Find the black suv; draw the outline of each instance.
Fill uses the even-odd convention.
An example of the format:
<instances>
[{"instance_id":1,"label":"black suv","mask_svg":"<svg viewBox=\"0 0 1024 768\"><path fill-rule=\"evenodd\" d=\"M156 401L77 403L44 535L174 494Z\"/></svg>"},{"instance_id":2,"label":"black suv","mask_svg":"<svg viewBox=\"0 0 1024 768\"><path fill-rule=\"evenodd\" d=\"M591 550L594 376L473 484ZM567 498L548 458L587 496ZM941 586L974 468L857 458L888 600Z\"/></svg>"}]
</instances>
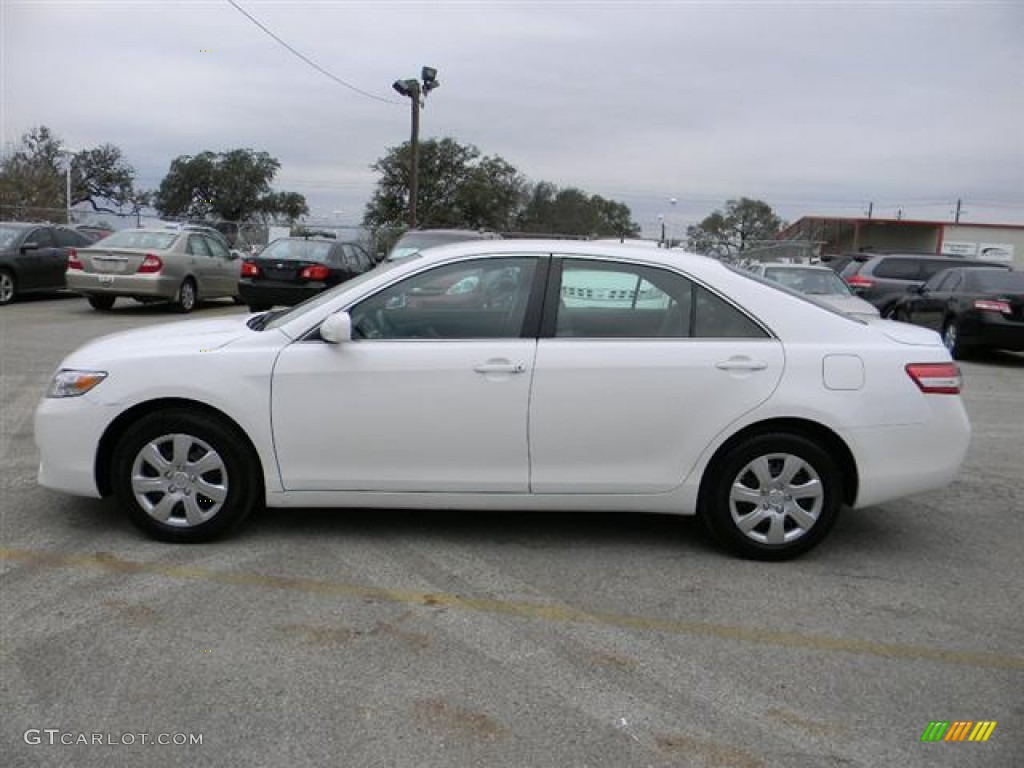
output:
<instances>
[{"instance_id":1,"label":"black suv","mask_svg":"<svg viewBox=\"0 0 1024 768\"><path fill-rule=\"evenodd\" d=\"M953 267L982 267L1010 269L1009 265L935 254L888 253L884 254L864 253L859 255L842 270L841 275L855 293L878 308L882 317L888 317L897 301L910 288L920 287L934 275L945 269Z\"/></svg>"}]
</instances>

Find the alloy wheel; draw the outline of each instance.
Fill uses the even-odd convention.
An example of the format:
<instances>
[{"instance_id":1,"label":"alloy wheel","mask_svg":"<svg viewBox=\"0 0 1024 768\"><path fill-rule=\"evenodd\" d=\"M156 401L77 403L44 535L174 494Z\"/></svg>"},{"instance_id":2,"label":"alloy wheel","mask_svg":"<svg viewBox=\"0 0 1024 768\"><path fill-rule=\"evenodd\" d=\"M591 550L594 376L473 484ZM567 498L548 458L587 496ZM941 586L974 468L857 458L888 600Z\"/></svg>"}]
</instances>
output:
<instances>
[{"instance_id":1,"label":"alloy wheel","mask_svg":"<svg viewBox=\"0 0 1024 768\"><path fill-rule=\"evenodd\" d=\"M805 536L818 521L825 500L825 489L820 477L813 467L801 457L787 453L773 453L760 456L746 464L734 477L729 493L729 509L733 522L742 535L758 544L777 545L793 542Z\"/></svg>"},{"instance_id":2,"label":"alloy wheel","mask_svg":"<svg viewBox=\"0 0 1024 768\"><path fill-rule=\"evenodd\" d=\"M175 433L160 436L147 442L136 455L132 466L130 482L135 500L148 516L165 525L186 528L201 525L215 516L223 506L228 494L228 473L224 459L206 442L189 434Z\"/></svg>"}]
</instances>

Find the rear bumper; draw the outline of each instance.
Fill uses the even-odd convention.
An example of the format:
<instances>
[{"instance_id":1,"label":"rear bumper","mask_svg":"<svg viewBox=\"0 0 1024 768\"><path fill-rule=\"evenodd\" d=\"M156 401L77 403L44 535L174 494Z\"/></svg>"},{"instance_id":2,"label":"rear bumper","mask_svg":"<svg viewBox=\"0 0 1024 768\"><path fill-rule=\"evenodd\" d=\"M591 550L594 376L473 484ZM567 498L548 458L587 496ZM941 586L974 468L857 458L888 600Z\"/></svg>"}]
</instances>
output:
<instances>
[{"instance_id":1,"label":"rear bumper","mask_svg":"<svg viewBox=\"0 0 1024 768\"><path fill-rule=\"evenodd\" d=\"M961 322L960 339L962 345L972 347L985 347L1018 351L1024 351L1024 322L1010 320L997 313L979 312L975 315L965 315Z\"/></svg>"},{"instance_id":2,"label":"rear bumper","mask_svg":"<svg viewBox=\"0 0 1024 768\"><path fill-rule=\"evenodd\" d=\"M302 284L296 284L271 281L249 281L244 279L239 281L238 290L239 296L244 303L256 305L279 305L292 306L308 299L322 292L328 288L327 284L322 282L313 282Z\"/></svg>"},{"instance_id":3,"label":"rear bumper","mask_svg":"<svg viewBox=\"0 0 1024 768\"><path fill-rule=\"evenodd\" d=\"M66 274L67 287L76 292L88 295L134 296L159 298L170 300L176 299L180 280L160 274L102 275L74 270Z\"/></svg>"},{"instance_id":4,"label":"rear bumper","mask_svg":"<svg viewBox=\"0 0 1024 768\"><path fill-rule=\"evenodd\" d=\"M853 506L857 508L871 506L912 495L941 489L955 479L966 456L970 441L971 429L961 397L951 395L927 395L932 417L921 423L845 430L840 434L850 447L858 464L859 484L857 497Z\"/></svg>"}]
</instances>

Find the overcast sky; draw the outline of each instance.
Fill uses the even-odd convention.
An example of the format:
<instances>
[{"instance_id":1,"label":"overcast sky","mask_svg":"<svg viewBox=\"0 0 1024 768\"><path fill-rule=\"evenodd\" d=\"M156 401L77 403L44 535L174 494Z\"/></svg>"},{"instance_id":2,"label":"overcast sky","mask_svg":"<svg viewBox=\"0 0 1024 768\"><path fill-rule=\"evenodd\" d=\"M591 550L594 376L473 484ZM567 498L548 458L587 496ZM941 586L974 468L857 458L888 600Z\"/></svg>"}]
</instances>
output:
<instances>
[{"instance_id":1,"label":"overcast sky","mask_svg":"<svg viewBox=\"0 0 1024 768\"><path fill-rule=\"evenodd\" d=\"M121 147L144 189L157 186L175 156L244 147L267 151L283 164L275 186L305 194L315 215L357 223L375 185L371 163L410 137L409 103L390 88L394 80L418 76L423 65L436 67L441 87L430 95L422 115L421 137L450 137L505 159L529 177L624 201L649 235L657 230L659 213L678 231L739 195L764 199L789 221L805 215L863 215L872 201L875 216L948 219L958 198L964 198L965 221L1024 223L1024 2L858 2L854 3L698 2L297 2L238 0L238 4L281 38L338 78L379 98L362 96L313 69L276 42L226 0L137 2L1 0L0 139L13 143L31 126L48 125L74 150L109 142Z\"/></svg>"}]
</instances>

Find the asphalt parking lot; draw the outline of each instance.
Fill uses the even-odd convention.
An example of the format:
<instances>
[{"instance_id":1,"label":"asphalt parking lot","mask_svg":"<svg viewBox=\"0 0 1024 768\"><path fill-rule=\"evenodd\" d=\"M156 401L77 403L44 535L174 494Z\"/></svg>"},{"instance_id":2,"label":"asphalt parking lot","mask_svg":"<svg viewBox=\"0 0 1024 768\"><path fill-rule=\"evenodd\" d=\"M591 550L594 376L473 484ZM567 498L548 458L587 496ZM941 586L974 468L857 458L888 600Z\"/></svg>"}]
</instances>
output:
<instances>
[{"instance_id":1,"label":"asphalt parking lot","mask_svg":"<svg viewBox=\"0 0 1024 768\"><path fill-rule=\"evenodd\" d=\"M31 415L61 356L103 333L178 319L162 308L121 302L112 313L95 313L82 299L54 294L0 308L0 616L1 766L217 765L470 766L979 766L1024 766L1024 355L996 354L962 364L974 442L960 477L948 490L843 515L827 542L797 562L769 564L733 560L712 546L694 520L651 516L298 510L261 512L235 537L213 545L172 546L143 539L109 503L67 497L37 487ZM931 721L997 721L988 741L922 743L921 736ZM193 317L244 312L228 303L210 303Z\"/></svg>"}]
</instances>

